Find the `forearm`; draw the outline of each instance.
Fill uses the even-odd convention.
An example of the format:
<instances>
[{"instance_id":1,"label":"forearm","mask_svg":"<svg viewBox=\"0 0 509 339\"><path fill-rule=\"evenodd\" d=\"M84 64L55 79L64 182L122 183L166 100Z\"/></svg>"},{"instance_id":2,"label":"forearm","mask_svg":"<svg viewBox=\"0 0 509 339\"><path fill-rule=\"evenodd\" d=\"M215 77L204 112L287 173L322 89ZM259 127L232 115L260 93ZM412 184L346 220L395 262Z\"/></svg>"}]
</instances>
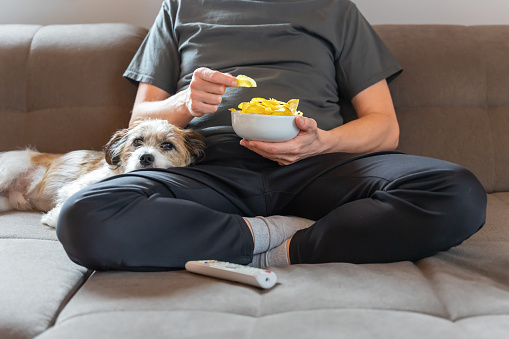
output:
<instances>
[{"instance_id":1,"label":"forearm","mask_svg":"<svg viewBox=\"0 0 509 339\"><path fill-rule=\"evenodd\" d=\"M222 96L225 92L227 87L236 87L238 84L237 79L231 75L201 67L194 71L192 81L187 88L173 95L153 85L141 82L139 85L131 119L130 126L137 120L148 118L157 118L166 120L170 123L180 127L186 127L193 118L215 113L218 109L218 105L222 102Z\"/></svg>"},{"instance_id":2,"label":"forearm","mask_svg":"<svg viewBox=\"0 0 509 339\"><path fill-rule=\"evenodd\" d=\"M352 99L352 103L356 111L358 118L331 131L328 142L333 152L360 153L367 153L379 151L393 150L398 146L399 138L399 127L394 107L388 86L386 81L382 80L366 89L358 94Z\"/></svg>"},{"instance_id":3,"label":"forearm","mask_svg":"<svg viewBox=\"0 0 509 339\"><path fill-rule=\"evenodd\" d=\"M321 133L325 147L325 152L363 153L367 153L379 151L393 150L398 146L399 138L399 127L395 117L391 119L385 114L372 113L338 127L330 131Z\"/></svg>"},{"instance_id":4,"label":"forearm","mask_svg":"<svg viewBox=\"0 0 509 339\"><path fill-rule=\"evenodd\" d=\"M132 114L129 125L131 125L134 121L146 118L163 119L174 125L182 128L188 125L188 124L193 118L186 106L185 101L185 92L180 92L164 100L158 101L146 101L135 105Z\"/></svg>"}]
</instances>

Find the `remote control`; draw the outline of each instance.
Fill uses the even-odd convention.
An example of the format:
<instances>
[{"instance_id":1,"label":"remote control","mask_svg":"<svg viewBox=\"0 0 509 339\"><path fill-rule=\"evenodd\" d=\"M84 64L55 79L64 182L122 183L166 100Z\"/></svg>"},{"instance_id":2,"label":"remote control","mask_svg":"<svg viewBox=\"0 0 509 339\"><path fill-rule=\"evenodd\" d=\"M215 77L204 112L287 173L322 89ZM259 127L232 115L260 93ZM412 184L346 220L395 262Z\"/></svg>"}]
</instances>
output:
<instances>
[{"instance_id":1,"label":"remote control","mask_svg":"<svg viewBox=\"0 0 509 339\"><path fill-rule=\"evenodd\" d=\"M275 273L269 270L262 269L253 267L249 267L232 263L213 260L202 260L200 261L190 261L186 263L185 267L188 271L217 278L238 282L265 289L269 289L275 285L277 281L277 277Z\"/></svg>"}]
</instances>

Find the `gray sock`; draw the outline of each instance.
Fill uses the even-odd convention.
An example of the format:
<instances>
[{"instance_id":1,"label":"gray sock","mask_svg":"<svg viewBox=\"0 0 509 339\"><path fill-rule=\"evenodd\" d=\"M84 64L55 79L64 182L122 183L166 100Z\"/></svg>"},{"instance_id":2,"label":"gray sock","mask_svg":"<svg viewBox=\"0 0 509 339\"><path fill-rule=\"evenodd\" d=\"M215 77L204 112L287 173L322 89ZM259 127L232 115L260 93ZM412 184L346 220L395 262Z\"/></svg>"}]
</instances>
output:
<instances>
[{"instance_id":1,"label":"gray sock","mask_svg":"<svg viewBox=\"0 0 509 339\"><path fill-rule=\"evenodd\" d=\"M287 241L285 241L277 247L266 252L254 255L252 263L248 266L251 266L261 268L265 268L269 266L285 266L289 265L289 262L287 252Z\"/></svg>"},{"instance_id":2,"label":"gray sock","mask_svg":"<svg viewBox=\"0 0 509 339\"><path fill-rule=\"evenodd\" d=\"M292 216L276 216L262 217L258 216L253 218L245 218L251 225L253 232L255 246L253 254L259 254L275 248L293 236L297 231L308 227L315 222L311 220Z\"/></svg>"}]
</instances>

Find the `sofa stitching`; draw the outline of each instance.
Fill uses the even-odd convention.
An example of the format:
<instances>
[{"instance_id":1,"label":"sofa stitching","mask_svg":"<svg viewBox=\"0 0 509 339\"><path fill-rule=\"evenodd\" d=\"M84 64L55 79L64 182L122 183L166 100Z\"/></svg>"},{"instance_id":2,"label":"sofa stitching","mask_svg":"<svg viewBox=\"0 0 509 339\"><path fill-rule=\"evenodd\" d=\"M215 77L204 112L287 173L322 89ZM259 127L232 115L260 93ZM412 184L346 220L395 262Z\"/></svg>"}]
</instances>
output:
<instances>
[{"instance_id":1,"label":"sofa stitching","mask_svg":"<svg viewBox=\"0 0 509 339\"><path fill-rule=\"evenodd\" d=\"M489 112L489 108L492 107L489 102L489 85L486 60L487 58L484 46L482 48L478 49L478 53L480 53L481 65L483 69L484 73L485 93L485 104L484 106L486 118L489 130L489 139L491 142L490 152L490 156L493 166L491 166L491 172L492 178L491 182L492 190L495 191L495 186L497 182L496 159L494 145L495 145L495 141L493 137L494 130L493 129L493 122ZM473 30L470 26L471 33L472 35L475 34L480 44L484 44L484 40L480 35L481 31L477 30Z\"/></svg>"},{"instance_id":2,"label":"sofa stitching","mask_svg":"<svg viewBox=\"0 0 509 339\"><path fill-rule=\"evenodd\" d=\"M72 299L85 284L88 281L95 271L91 270L87 270L83 275L83 278L82 278L80 283L76 284L77 285L73 287L75 288L70 289L68 293L63 299L59 307L56 311L53 317L49 323L47 329L48 329L54 326L63 309L67 306Z\"/></svg>"},{"instance_id":3,"label":"sofa stitching","mask_svg":"<svg viewBox=\"0 0 509 339\"><path fill-rule=\"evenodd\" d=\"M53 239L37 238L30 238L12 237L2 237L4 236L0 237L0 240L32 240L45 241L49 241L58 242L58 240L57 239Z\"/></svg>"},{"instance_id":4,"label":"sofa stitching","mask_svg":"<svg viewBox=\"0 0 509 339\"><path fill-rule=\"evenodd\" d=\"M72 315L64 318L64 319L58 321L55 325L57 327L68 321L78 318L98 314L124 313L147 312L167 312L171 313L176 312L198 312L213 313L228 314L241 317L246 317L257 318L253 316L228 312L215 311L209 310L198 310L194 309L184 310L186 309L178 310L169 310L147 309L134 310L120 309L117 310L92 311L90 311ZM261 317L266 317L264 316L258 316ZM280 313L285 313L284 311Z\"/></svg>"},{"instance_id":5,"label":"sofa stitching","mask_svg":"<svg viewBox=\"0 0 509 339\"><path fill-rule=\"evenodd\" d=\"M413 265L417 268L421 275L426 281L428 286L433 292L436 297L437 300L439 300L441 305L442 305L443 309L447 314L447 319L453 322L452 315L448 307L447 308L447 304L440 296L440 295L437 290L435 285L432 281L432 280L421 268L418 263Z\"/></svg>"},{"instance_id":6,"label":"sofa stitching","mask_svg":"<svg viewBox=\"0 0 509 339\"><path fill-rule=\"evenodd\" d=\"M249 339L256 337L255 336L254 334L257 327L257 325L259 317L252 317L253 321L252 320L250 327L249 325L249 329L246 328L246 338L250 338Z\"/></svg>"},{"instance_id":7,"label":"sofa stitching","mask_svg":"<svg viewBox=\"0 0 509 339\"><path fill-rule=\"evenodd\" d=\"M74 109L87 110L91 108L98 109L103 109L120 108L128 110L132 110L132 106L116 105L111 104L107 105L82 105L70 106L72 105L66 106L53 107L41 108L31 109L30 112L49 112L61 110L65 112L69 110L70 109Z\"/></svg>"},{"instance_id":8,"label":"sofa stitching","mask_svg":"<svg viewBox=\"0 0 509 339\"><path fill-rule=\"evenodd\" d=\"M472 319L478 318L489 317L509 317L509 314L484 314L482 315L475 315L463 317L460 317L454 320L454 323L457 323L465 321Z\"/></svg>"},{"instance_id":9,"label":"sofa stitching","mask_svg":"<svg viewBox=\"0 0 509 339\"><path fill-rule=\"evenodd\" d=\"M497 196L496 191L495 193L489 194L490 198L495 199L502 204L503 204L508 207L509 207L509 204ZM507 192L503 192L501 193L505 193ZM499 191L498 193L500 193Z\"/></svg>"},{"instance_id":10,"label":"sofa stitching","mask_svg":"<svg viewBox=\"0 0 509 339\"><path fill-rule=\"evenodd\" d=\"M324 311L357 311L361 312L368 311L398 313L406 313L428 317L452 323L456 323L462 321L475 318L488 317L509 317L509 313L499 314L485 314L473 315L451 319L428 313L409 310L387 309L380 308L360 307L337 307L325 308L316 308L301 310L295 310L280 312L264 315L249 315L223 311L211 310L185 309L172 310L154 309L121 309L113 310L91 311L81 313L70 316L58 321L55 325L56 328L68 321L78 318L94 315L118 313L137 313L148 312L165 313L186 312L195 313L199 312L208 313L215 313L256 319L269 317L292 313Z\"/></svg>"},{"instance_id":11,"label":"sofa stitching","mask_svg":"<svg viewBox=\"0 0 509 339\"><path fill-rule=\"evenodd\" d=\"M32 54L32 46L36 36L39 32L44 26L40 26L34 33L31 40L30 39L30 44L28 50L28 55L26 60L25 75L25 83L24 112L28 112L29 105L28 104L28 100L29 94L28 96L29 86L29 75L30 61Z\"/></svg>"}]
</instances>

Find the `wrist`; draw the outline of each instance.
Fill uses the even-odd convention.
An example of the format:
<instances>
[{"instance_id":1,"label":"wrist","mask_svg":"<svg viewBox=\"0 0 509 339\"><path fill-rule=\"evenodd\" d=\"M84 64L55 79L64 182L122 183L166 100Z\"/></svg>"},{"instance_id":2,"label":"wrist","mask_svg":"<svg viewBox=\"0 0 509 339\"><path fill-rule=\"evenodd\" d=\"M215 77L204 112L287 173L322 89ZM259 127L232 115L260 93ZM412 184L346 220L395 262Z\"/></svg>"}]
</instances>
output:
<instances>
[{"instance_id":1,"label":"wrist","mask_svg":"<svg viewBox=\"0 0 509 339\"><path fill-rule=\"evenodd\" d=\"M176 116L178 116L182 119L187 119L192 120L193 116L190 111L187 104L188 98L188 89L181 91L172 96L165 100L167 107L173 111Z\"/></svg>"},{"instance_id":2,"label":"wrist","mask_svg":"<svg viewBox=\"0 0 509 339\"><path fill-rule=\"evenodd\" d=\"M138 120L149 118L166 120L170 123L178 127L186 127L193 117L187 109L185 102L185 93L180 92L163 100L157 101L146 101L135 106L132 113L130 124L131 125Z\"/></svg>"},{"instance_id":3,"label":"wrist","mask_svg":"<svg viewBox=\"0 0 509 339\"><path fill-rule=\"evenodd\" d=\"M338 152L339 138L337 134L334 130L329 130L329 131L318 129L317 136L317 138L319 142L320 148L320 152L321 154Z\"/></svg>"}]
</instances>

